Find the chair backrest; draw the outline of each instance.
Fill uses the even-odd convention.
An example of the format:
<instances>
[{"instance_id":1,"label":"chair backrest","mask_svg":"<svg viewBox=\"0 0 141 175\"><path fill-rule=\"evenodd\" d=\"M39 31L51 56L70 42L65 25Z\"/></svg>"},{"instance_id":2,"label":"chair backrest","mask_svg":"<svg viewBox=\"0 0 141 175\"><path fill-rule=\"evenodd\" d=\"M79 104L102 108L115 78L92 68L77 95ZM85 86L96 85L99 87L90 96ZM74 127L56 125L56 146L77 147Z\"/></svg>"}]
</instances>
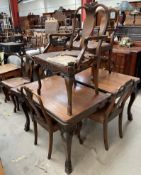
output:
<instances>
[{"instance_id":1,"label":"chair backrest","mask_svg":"<svg viewBox=\"0 0 141 175\"><path fill-rule=\"evenodd\" d=\"M48 129L51 129L52 127L52 121L50 117L47 113L45 109L42 101L41 96L38 95L33 92L33 91L26 87L22 87L21 89L21 93L25 99L29 104L29 105L31 112L35 113L34 114L34 118L32 119L34 119L38 122L43 126L44 126L48 125Z\"/></svg>"},{"instance_id":2,"label":"chair backrest","mask_svg":"<svg viewBox=\"0 0 141 175\"><path fill-rule=\"evenodd\" d=\"M27 77L28 77L32 83L33 79L33 76L34 62L31 56L29 55L24 55L22 56L21 57L21 73L22 75L20 76Z\"/></svg>"},{"instance_id":3,"label":"chair backrest","mask_svg":"<svg viewBox=\"0 0 141 175\"><path fill-rule=\"evenodd\" d=\"M110 43L113 45L115 35L116 29L118 25L118 23L119 11L117 9L113 8L109 8L110 19L109 22L107 29L107 31L106 31L108 35L110 38Z\"/></svg>"},{"instance_id":4,"label":"chair backrest","mask_svg":"<svg viewBox=\"0 0 141 175\"><path fill-rule=\"evenodd\" d=\"M128 97L130 96L134 86L134 80L131 79L122 86L120 88L115 94L114 96L113 94L113 98L111 103L107 109L106 115L108 116L106 117L113 118L113 116L115 116L119 114L119 111L123 110L125 103Z\"/></svg>"},{"instance_id":5,"label":"chair backrest","mask_svg":"<svg viewBox=\"0 0 141 175\"><path fill-rule=\"evenodd\" d=\"M104 35L106 33L107 25L108 27L109 16L109 12L107 7L102 4L99 4L95 2L90 4L85 4L85 6L82 6L77 9L74 16L75 16L74 19L73 30L73 34L75 33L76 23L76 17L79 11L80 10L84 10L85 14L86 12L86 17L84 22L83 25L81 41L81 47L83 47L84 43L84 41L87 37L92 36L94 32L94 28L96 27L96 21L97 15L99 12L99 10L103 12L101 17L100 20L99 33L100 35ZM73 40L74 36L73 35L71 36L70 45L72 45Z\"/></svg>"}]
</instances>

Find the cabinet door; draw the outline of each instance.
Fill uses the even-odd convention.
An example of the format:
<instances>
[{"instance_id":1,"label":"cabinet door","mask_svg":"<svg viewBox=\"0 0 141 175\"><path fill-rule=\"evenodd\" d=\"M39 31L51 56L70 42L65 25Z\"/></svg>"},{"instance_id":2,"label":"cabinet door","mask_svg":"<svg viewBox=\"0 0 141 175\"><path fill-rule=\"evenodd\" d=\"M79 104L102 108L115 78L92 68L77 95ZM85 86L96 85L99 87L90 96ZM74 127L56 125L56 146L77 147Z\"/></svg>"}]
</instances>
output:
<instances>
[{"instance_id":1,"label":"cabinet door","mask_svg":"<svg viewBox=\"0 0 141 175\"><path fill-rule=\"evenodd\" d=\"M130 61L129 54L119 53L113 53L112 55L112 59L114 66L113 67L113 71L125 74L128 74L129 63Z\"/></svg>"}]
</instances>

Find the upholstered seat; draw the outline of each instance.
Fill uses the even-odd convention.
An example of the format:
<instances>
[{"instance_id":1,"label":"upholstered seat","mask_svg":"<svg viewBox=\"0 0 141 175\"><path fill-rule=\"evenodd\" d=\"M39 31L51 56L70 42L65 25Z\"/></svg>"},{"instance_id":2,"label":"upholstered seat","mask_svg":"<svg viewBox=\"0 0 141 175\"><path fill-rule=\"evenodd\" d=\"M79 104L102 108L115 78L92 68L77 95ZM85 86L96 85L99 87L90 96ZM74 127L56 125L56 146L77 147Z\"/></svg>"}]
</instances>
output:
<instances>
[{"instance_id":1,"label":"upholstered seat","mask_svg":"<svg viewBox=\"0 0 141 175\"><path fill-rule=\"evenodd\" d=\"M49 63L59 64L65 66L67 66L71 63L76 63L77 62L77 58L72 56L64 55L59 55L57 56L52 58L48 57L47 59Z\"/></svg>"}]
</instances>

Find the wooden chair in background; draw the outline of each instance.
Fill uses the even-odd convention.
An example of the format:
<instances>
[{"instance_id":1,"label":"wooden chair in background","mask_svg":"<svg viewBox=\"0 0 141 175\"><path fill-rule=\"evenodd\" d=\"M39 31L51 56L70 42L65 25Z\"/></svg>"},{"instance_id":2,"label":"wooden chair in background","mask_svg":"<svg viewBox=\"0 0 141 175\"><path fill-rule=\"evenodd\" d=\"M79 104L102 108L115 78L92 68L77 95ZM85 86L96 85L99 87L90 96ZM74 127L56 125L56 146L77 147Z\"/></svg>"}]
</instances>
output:
<instances>
[{"instance_id":1,"label":"wooden chair in background","mask_svg":"<svg viewBox=\"0 0 141 175\"><path fill-rule=\"evenodd\" d=\"M8 79L1 82L3 91L5 96L5 101L6 103L9 98L10 95L12 99L14 104L14 112L16 112L17 107L19 110L18 100L19 99L15 97L17 96L13 96L10 92L10 89L15 87L19 87L17 86L32 82L33 80L33 61L31 57L27 55L25 56L23 56L15 55L20 59L21 63L21 76L20 76L13 78Z\"/></svg>"}]
</instances>

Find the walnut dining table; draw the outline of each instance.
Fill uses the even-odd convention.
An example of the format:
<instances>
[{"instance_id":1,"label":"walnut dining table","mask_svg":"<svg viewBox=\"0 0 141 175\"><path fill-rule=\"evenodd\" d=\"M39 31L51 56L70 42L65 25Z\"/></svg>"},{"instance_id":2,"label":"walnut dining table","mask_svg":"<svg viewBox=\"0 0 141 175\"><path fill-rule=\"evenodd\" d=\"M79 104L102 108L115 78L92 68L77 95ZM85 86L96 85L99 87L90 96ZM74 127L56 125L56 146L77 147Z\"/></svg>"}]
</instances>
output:
<instances>
[{"instance_id":1,"label":"walnut dining table","mask_svg":"<svg viewBox=\"0 0 141 175\"><path fill-rule=\"evenodd\" d=\"M73 89L73 94L72 103L73 105L72 110L72 114L71 116L67 114L67 94L65 84L63 78L60 76L55 76L57 75L47 78L41 80L42 87L41 88L41 98L43 102L43 104L46 110L50 117L57 121L60 126L61 132L64 133L64 139L63 139L65 146L66 157L65 166L65 171L68 175L72 172L71 153L71 149L72 139L74 132L78 123L87 118L92 114L98 110L100 110L110 99L110 94L101 92L97 95L93 89L79 84L75 87ZM26 87L33 90L36 94L37 93L38 87L38 81L36 81L29 84L23 85ZM26 125L29 129L29 120L27 117ZM18 91L20 91L21 85L19 88L18 86ZM38 105L39 105L37 101L34 102Z\"/></svg>"}]
</instances>

